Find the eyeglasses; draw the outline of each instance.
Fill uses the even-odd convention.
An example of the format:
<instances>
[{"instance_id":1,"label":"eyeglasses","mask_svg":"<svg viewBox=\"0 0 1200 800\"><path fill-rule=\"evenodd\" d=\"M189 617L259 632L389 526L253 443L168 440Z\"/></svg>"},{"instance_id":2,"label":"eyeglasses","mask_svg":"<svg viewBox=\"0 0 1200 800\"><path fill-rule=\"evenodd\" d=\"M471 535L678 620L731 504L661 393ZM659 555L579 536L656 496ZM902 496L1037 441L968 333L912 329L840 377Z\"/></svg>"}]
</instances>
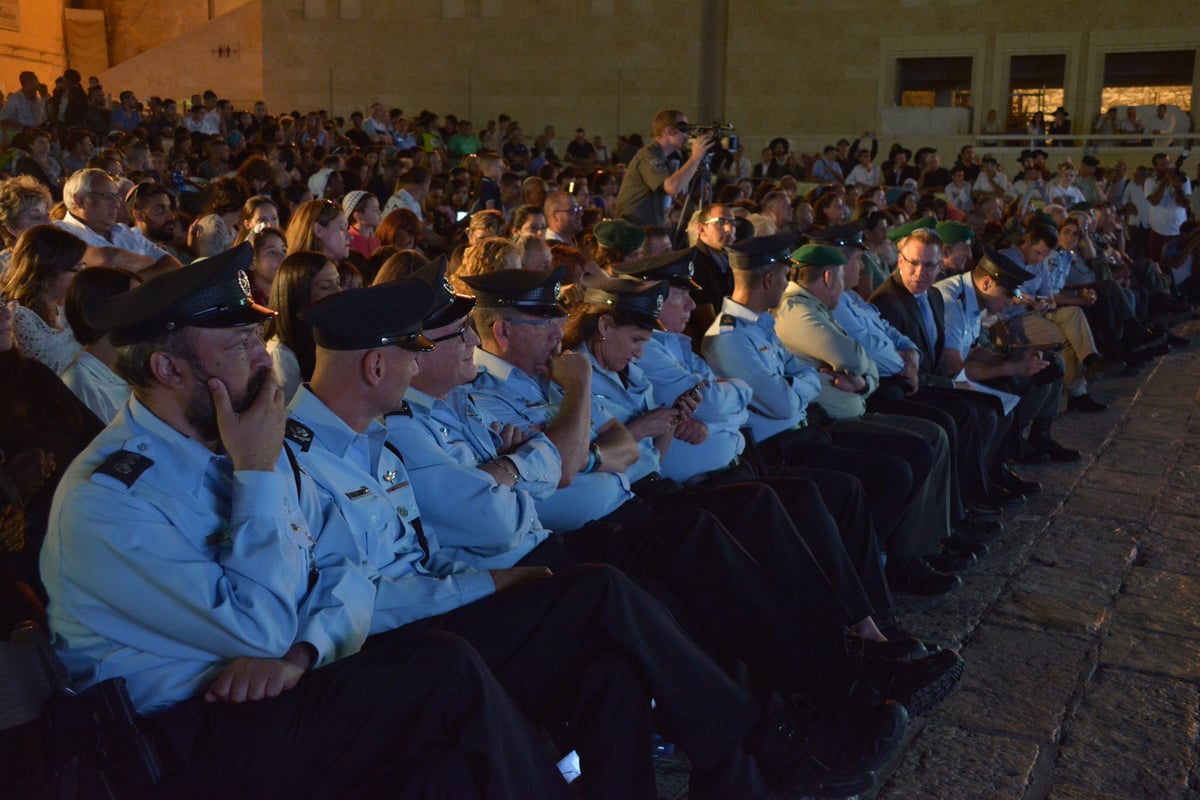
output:
<instances>
[{"instance_id":1,"label":"eyeglasses","mask_svg":"<svg viewBox=\"0 0 1200 800\"><path fill-rule=\"evenodd\" d=\"M923 262L911 259L906 256L902 253L898 253L898 257L907 263L912 267L928 271L936 271L940 269L942 265L940 261L935 261Z\"/></svg>"},{"instance_id":2,"label":"eyeglasses","mask_svg":"<svg viewBox=\"0 0 1200 800\"><path fill-rule=\"evenodd\" d=\"M716 224L724 226L734 226L736 223L736 218L725 218L715 217L702 221L702 225Z\"/></svg>"},{"instance_id":3,"label":"eyeglasses","mask_svg":"<svg viewBox=\"0 0 1200 800\"><path fill-rule=\"evenodd\" d=\"M577 214L582 213L584 207L576 205L566 208L562 209L558 209L551 213L562 213Z\"/></svg>"},{"instance_id":4,"label":"eyeglasses","mask_svg":"<svg viewBox=\"0 0 1200 800\"><path fill-rule=\"evenodd\" d=\"M100 198L100 201L116 205L120 203L120 197L118 193L114 192L98 192L90 191L85 194L92 197Z\"/></svg>"},{"instance_id":5,"label":"eyeglasses","mask_svg":"<svg viewBox=\"0 0 1200 800\"><path fill-rule=\"evenodd\" d=\"M456 331L443 336L430 339L435 343L439 343L451 340L455 338L460 338L464 345L467 341L466 335L469 328L467 324L464 324Z\"/></svg>"}]
</instances>

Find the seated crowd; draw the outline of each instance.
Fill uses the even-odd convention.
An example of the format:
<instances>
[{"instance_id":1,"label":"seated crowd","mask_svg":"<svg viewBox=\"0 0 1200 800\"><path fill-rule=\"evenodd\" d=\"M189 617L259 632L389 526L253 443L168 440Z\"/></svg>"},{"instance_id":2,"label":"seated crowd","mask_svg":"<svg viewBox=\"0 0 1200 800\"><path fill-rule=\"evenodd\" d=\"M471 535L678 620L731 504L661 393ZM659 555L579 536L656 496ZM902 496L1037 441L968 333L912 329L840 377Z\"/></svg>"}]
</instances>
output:
<instances>
[{"instance_id":1,"label":"seated crowd","mask_svg":"<svg viewBox=\"0 0 1200 800\"><path fill-rule=\"evenodd\" d=\"M529 145L520 124L504 116L477 132L467 120L372 107L349 117L241 111L207 91L181 116L174 102L123 94L113 109L68 70L52 97L26 72L0 119L18 131L1 197L0 361L5 362L1 555L5 625L40 613L78 690L121 677L166 766L157 796L238 795L655 798L654 735L687 752L691 798L844 797L869 789L914 716L929 712L956 684L962 657L900 630L890 610L904 598L948 596L1004 533L1003 515L1042 489L1019 465L1081 458L1051 434L1059 414L1106 411L1089 387L1108 371L1130 373L1185 341L1168 330L1200 297L1191 262L1200 238L1182 165L1159 153L1149 169L1063 161L1052 174L1041 150L1023 153L1013 182L996 159L965 146L948 170L935 150L894 147L879 167L874 137L840 142L807 159L776 138L755 166L671 109L655 115L650 143L624 138L613 156L580 128L559 157L550 125ZM574 750L582 774L572 790L554 762Z\"/></svg>"}]
</instances>

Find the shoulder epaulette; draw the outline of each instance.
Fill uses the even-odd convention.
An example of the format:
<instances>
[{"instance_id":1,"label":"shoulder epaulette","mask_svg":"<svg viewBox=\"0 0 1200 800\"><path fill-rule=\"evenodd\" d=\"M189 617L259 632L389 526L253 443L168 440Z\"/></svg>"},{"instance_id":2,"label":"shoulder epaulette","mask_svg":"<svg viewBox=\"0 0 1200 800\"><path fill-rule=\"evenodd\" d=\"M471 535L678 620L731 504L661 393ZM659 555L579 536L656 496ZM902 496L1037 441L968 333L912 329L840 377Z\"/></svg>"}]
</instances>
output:
<instances>
[{"instance_id":1,"label":"shoulder epaulette","mask_svg":"<svg viewBox=\"0 0 1200 800\"><path fill-rule=\"evenodd\" d=\"M411 418L414 416L410 404L406 401L402 401L400 407L386 414L385 417L399 416L403 416Z\"/></svg>"},{"instance_id":2,"label":"shoulder epaulette","mask_svg":"<svg viewBox=\"0 0 1200 800\"><path fill-rule=\"evenodd\" d=\"M313 431L302 423L294 419L290 418L286 421L285 432L285 438L297 444L300 448L301 452L308 452L314 437Z\"/></svg>"},{"instance_id":3,"label":"shoulder epaulette","mask_svg":"<svg viewBox=\"0 0 1200 800\"><path fill-rule=\"evenodd\" d=\"M728 327L736 327L736 318L729 314L723 314L720 319L719 326L723 328Z\"/></svg>"},{"instance_id":4,"label":"shoulder epaulette","mask_svg":"<svg viewBox=\"0 0 1200 800\"><path fill-rule=\"evenodd\" d=\"M95 470L93 474L101 474L114 478L130 488L155 461L141 454L126 450L118 450L105 459Z\"/></svg>"}]
</instances>

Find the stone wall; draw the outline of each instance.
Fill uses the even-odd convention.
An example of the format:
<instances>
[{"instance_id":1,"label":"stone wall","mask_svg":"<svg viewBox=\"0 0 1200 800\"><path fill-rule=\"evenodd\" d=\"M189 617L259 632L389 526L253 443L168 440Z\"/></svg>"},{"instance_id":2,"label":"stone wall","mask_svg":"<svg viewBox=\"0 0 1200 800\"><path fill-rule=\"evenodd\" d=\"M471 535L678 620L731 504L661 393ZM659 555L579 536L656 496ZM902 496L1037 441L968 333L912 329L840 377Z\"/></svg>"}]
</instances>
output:
<instances>
[{"instance_id":1,"label":"stone wall","mask_svg":"<svg viewBox=\"0 0 1200 800\"><path fill-rule=\"evenodd\" d=\"M142 100L151 95L187 100L191 95L212 88L220 97L230 99L237 108L248 108L262 96L263 64L262 8L259 0L252 0L209 22L205 22L170 42L150 49L111 68L99 76L104 87L115 96L123 89L131 89Z\"/></svg>"},{"instance_id":2,"label":"stone wall","mask_svg":"<svg viewBox=\"0 0 1200 800\"><path fill-rule=\"evenodd\" d=\"M18 75L21 71L30 70L52 89L54 79L61 75L66 66L63 25L63 0L23 0L19 5L19 31L0 30L0 90L6 95L19 89Z\"/></svg>"}]
</instances>

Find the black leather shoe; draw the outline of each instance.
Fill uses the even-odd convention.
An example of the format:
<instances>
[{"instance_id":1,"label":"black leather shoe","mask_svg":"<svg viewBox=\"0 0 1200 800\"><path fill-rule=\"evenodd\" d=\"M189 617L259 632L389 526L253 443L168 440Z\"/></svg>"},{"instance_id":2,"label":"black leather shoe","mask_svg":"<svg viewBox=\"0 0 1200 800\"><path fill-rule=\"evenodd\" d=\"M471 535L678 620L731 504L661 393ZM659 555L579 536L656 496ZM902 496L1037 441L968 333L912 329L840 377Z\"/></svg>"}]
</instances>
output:
<instances>
[{"instance_id":1,"label":"black leather shoe","mask_svg":"<svg viewBox=\"0 0 1200 800\"><path fill-rule=\"evenodd\" d=\"M1011 488L998 480L988 486L988 495L987 502L1002 508L1011 508L1024 503L1025 497L1023 493L1015 491Z\"/></svg>"},{"instance_id":2,"label":"black leather shoe","mask_svg":"<svg viewBox=\"0 0 1200 800\"><path fill-rule=\"evenodd\" d=\"M1084 394L1068 397L1067 410L1080 412L1095 413L1106 411L1108 406L1095 400L1091 395L1085 392Z\"/></svg>"},{"instance_id":3,"label":"black leather shoe","mask_svg":"<svg viewBox=\"0 0 1200 800\"><path fill-rule=\"evenodd\" d=\"M945 595L958 589L963 583L958 576L937 571L922 559L918 558L903 562L888 561L885 572L889 586L895 594L925 597L936 597Z\"/></svg>"},{"instance_id":4,"label":"black leather shoe","mask_svg":"<svg viewBox=\"0 0 1200 800\"><path fill-rule=\"evenodd\" d=\"M969 518L954 524L954 538L962 539L978 545L991 543L1003 537L1004 533L1003 525L999 520L993 519Z\"/></svg>"},{"instance_id":5,"label":"black leather shoe","mask_svg":"<svg viewBox=\"0 0 1200 800\"><path fill-rule=\"evenodd\" d=\"M977 564L977 558L971 553L955 553L944 549L937 553L923 556L923 560L936 571L946 573L958 573L970 570Z\"/></svg>"},{"instance_id":6,"label":"black leather shoe","mask_svg":"<svg viewBox=\"0 0 1200 800\"><path fill-rule=\"evenodd\" d=\"M984 558L991 552L986 543L976 540L970 539L958 532L962 523L955 526L956 532L942 541L942 551L954 554L973 555L978 561Z\"/></svg>"},{"instance_id":7,"label":"black leather shoe","mask_svg":"<svg viewBox=\"0 0 1200 800\"><path fill-rule=\"evenodd\" d=\"M995 481L1009 491L1025 497L1041 493L1042 489L1040 482L1028 480L1023 478L1005 465L1000 468L995 477Z\"/></svg>"},{"instance_id":8,"label":"black leather shoe","mask_svg":"<svg viewBox=\"0 0 1200 800\"><path fill-rule=\"evenodd\" d=\"M864 658L870 661L910 661L922 659L929 655L929 651L925 644L916 638L898 638L881 641L865 639L851 634L849 647L860 650Z\"/></svg>"},{"instance_id":9,"label":"black leather shoe","mask_svg":"<svg viewBox=\"0 0 1200 800\"><path fill-rule=\"evenodd\" d=\"M1190 344L1190 340L1171 333L1167 333L1167 345L1172 348L1177 349L1187 348Z\"/></svg>"},{"instance_id":10,"label":"black leather shoe","mask_svg":"<svg viewBox=\"0 0 1200 800\"><path fill-rule=\"evenodd\" d=\"M874 665L873 680L877 688L884 696L903 704L911 716L924 715L934 708L950 691L961 677L964 667L963 659L953 650L940 650L927 658L907 663L883 663Z\"/></svg>"},{"instance_id":11,"label":"black leather shoe","mask_svg":"<svg viewBox=\"0 0 1200 800\"><path fill-rule=\"evenodd\" d=\"M874 769L885 763L901 742L908 726L909 715L901 704L888 701L869 709L820 710L800 700L775 701L748 740L746 745L758 762L771 789L787 796L799 795L826 798L848 797L868 790L876 782Z\"/></svg>"},{"instance_id":12,"label":"black leather shoe","mask_svg":"<svg viewBox=\"0 0 1200 800\"><path fill-rule=\"evenodd\" d=\"M1080 451L1059 444L1047 435L1037 440L1029 442L1035 449L1043 453L1052 461L1062 463L1078 462L1081 458Z\"/></svg>"}]
</instances>

